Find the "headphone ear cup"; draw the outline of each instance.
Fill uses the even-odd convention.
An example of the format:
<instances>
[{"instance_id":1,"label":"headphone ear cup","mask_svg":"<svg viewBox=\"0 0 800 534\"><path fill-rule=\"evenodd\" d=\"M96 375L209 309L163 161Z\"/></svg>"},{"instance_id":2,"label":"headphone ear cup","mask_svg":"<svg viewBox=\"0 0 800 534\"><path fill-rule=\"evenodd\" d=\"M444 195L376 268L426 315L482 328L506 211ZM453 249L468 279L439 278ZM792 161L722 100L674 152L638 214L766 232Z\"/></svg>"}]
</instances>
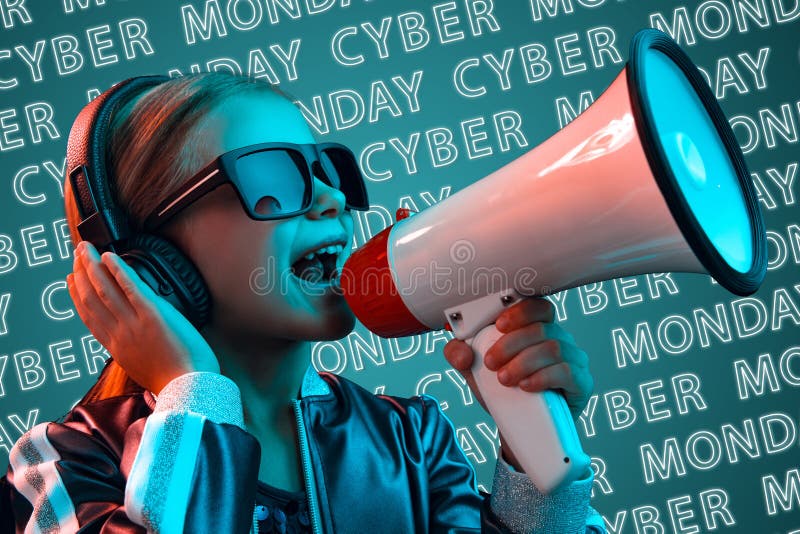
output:
<instances>
[{"instance_id":1,"label":"headphone ear cup","mask_svg":"<svg viewBox=\"0 0 800 534\"><path fill-rule=\"evenodd\" d=\"M120 257L129 264L154 291L168 301L197 328L202 326L210 319L211 303L210 292L200 273L191 261L173 244L165 238L150 234L139 234L127 240L125 249L120 252Z\"/></svg>"}]
</instances>

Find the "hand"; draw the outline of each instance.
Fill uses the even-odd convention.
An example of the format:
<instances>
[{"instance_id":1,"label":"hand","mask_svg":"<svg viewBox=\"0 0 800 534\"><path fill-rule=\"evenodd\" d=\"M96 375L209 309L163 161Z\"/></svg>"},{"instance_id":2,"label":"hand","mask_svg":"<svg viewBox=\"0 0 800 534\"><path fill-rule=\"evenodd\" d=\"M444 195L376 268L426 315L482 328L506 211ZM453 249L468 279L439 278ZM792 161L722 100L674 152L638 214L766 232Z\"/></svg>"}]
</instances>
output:
<instances>
[{"instance_id":1,"label":"hand","mask_svg":"<svg viewBox=\"0 0 800 534\"><path fill-rule=\"evenodd\" d=\"M104 252L102 258L89 242L81 241L75 249L73 272L67 276L68 289L80 317L94 336L107 350L133 380L148 390L158 394L169 381L185 373L197 371L220 372L219 364L212 350L194 326L168 302L153 291L116 253Z\"/></svg>"},{"instance_id":2,"label":"hand","mask_svg":"<svg viewBox=\"0 0 800 534\"><path fill-rule=\"evenodd\" d=\"M561 390L565 397L572 416L576 420L588 402L594 386L592 377L589 371L587 354L575 346L573 337L554 322L555 312L553 305L545 298L534 297L524 299L506 309L498 316L495 326L503 334L484 355L484 364L489 370L497 371L500 383L510 387L517 386L526 391ZM471 371L474 355L472 348L465 341L453 338L443 349L447 361L462 374L479 403L488 412ZM500 434L502 448L510 464L521 470L513 455Z\"/></svg>"}]
</instances>

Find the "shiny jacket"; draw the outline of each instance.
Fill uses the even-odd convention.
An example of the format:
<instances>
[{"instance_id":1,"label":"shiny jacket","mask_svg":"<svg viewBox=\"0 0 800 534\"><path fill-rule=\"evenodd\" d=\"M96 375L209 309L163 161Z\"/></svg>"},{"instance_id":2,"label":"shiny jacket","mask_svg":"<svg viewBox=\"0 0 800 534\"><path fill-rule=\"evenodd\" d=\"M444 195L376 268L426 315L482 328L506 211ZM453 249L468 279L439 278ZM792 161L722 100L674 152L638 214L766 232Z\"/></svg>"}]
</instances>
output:
<instances>
[{"instance_id":1,"label":"shiny jacket","mask_svg":"<svg viewBox=\"0 0 800 534\"><path fill-rule=\"evenodd\" d=\"M190 373L174 379L157 396L143 389L75 408L59 423L40 423L24 434L11 450L7 481L0 478L0 527L11 532L101 532L106 533L177 532L245 533L258 531L255 511L261 450L258 441L245 430L238 387L226 377L212 373ZM310 365L294 404L311 522L315 532L331 533L390 532L605 532L601 517L588 505L592 474L550 497L539 494L526 475L515 472L501 459L498 463L491 495L477 491L474 470L455 440L454 429L434 398L425 395L406 398L372 394L351 381L329 373L317 373Z\"/></svg>"}]
</instances>

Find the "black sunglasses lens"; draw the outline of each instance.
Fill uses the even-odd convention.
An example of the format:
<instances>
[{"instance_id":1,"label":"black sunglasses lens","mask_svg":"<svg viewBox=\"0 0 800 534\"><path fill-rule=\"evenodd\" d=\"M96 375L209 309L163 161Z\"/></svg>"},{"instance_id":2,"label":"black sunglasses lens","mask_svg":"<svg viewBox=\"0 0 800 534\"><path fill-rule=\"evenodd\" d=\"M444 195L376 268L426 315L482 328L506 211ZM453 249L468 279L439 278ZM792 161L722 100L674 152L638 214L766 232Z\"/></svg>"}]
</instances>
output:
<instances>
[{"instance_id":1,"label":"black sunglasses lens","mask_svg":"<svg viewBox=\"0 0 800 534\"><path fill-rule=\"evenodd\" d=\"M325 173L329 178L331 186L339 189L344 193L348 207L365 210L370 209L363 177L353 154L348 150L333 147L322 150L320 156L320 163Z\"/></svg>"},{"instance_id":2,"label":"black sunglasses lens","mask_svg":"<svg viewBox=\"0 0 800 534\"><path fill-rule=\"evenodd\" d=\"M300 211L307 206L310 200L310 177L308 177L305 161L299 152L292 150L265 150L244 155L236 160L236 172L238 179L238 188L252 214L264 217L289 214Z\"/></svg>"},{"instance_id":3,"label":"black sunglasses lens","mask_svg":"<svg viewBox=\"0 0 800 534\"><path fill-rule=\"evenodd\" d=\"M332 162L326 151L320 152L320 158L318 164L322 171L322 173L318 177L332 187L339 189L341 189L341 179L339 175L339 171ZM317 163L312 166L312 170L316 167Z\"/></svg>"}]
</instances>

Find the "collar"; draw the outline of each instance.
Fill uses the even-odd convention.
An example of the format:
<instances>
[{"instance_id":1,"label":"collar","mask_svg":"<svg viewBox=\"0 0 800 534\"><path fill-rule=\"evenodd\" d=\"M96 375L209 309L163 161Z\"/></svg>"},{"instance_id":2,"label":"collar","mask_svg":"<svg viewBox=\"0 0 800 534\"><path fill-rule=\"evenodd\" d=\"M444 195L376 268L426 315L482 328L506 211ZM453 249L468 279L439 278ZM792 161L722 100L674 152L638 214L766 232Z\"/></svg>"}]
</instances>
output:
<instances>
[{"instance_id":1,"label":"collar","mask_svg":"<svg viewBox=\"0 0 800 534\"><path fill-rule=\"evenodd\" d=\"M308 364L299 392L299 398L317 395L327 395L331 393L329 385L317 372L311 363Z\"/></svg>"},{"instance_id":2,"label":"collar","mask_svg":"<svg viewBox=\"0 0 800 534\"><path fill-rule=\"evenodd\" d=\"M310 362L304 375L299 391L298 398L304 398L310 396L324 396L331 393L329 385L317 372ZM145 390L144 395L145 402L151 409L155 409L157 397L149 390Z\"/></svg>"}]
</instances>

